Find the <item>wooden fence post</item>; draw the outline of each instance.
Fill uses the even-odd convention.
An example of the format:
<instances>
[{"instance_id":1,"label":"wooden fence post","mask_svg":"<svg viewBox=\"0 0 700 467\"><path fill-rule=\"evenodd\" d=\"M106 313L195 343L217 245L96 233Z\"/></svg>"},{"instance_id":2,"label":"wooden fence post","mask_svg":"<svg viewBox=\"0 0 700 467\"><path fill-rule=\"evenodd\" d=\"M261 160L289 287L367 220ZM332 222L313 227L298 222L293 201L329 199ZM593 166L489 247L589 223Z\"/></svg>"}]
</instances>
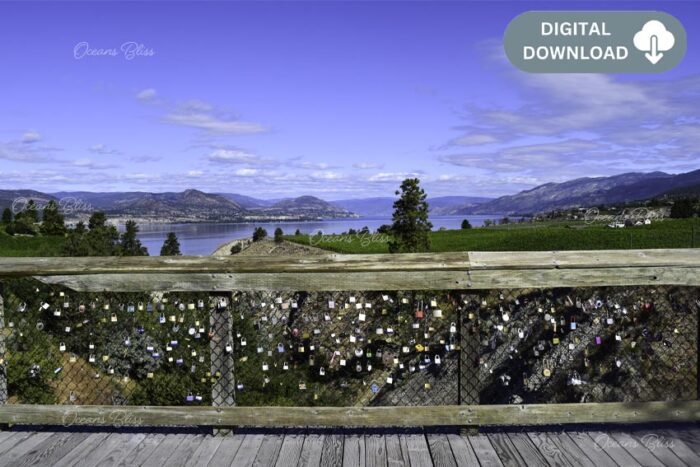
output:
<instances>
[{"instance_id":1,"label":"wooden fence post","mask_svg":"<svg viewBox=\"0 0 700 467\"><path fill-rule=\"evenodd\" d=\"M210 312L210 327L211 337L210 341L211 361L211 371L213 380L212 389L212 405L216 407L230 407L235 406L235 383L232 329L232 309L233 305L232 294L215 296L215 302ZM219 299L225 299L229 304L225 307L219 307ZM214 434L228 434L232 430L214 430ZM231 346L231 351L227 350L227 346Z\"/></svg>"}]
</instances>

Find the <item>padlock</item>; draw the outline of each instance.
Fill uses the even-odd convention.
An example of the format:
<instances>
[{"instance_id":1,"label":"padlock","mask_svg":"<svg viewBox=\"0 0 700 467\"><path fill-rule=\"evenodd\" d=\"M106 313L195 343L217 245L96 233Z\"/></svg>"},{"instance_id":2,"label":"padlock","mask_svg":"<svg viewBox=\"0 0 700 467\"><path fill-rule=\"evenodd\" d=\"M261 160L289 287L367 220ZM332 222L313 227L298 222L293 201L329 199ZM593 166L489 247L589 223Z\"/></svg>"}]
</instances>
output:
<instances>
[{"instance_id":1,"label":"padlock","mask_svg":"<svg viewBox=\"0 0 700 467\"><path fill-rule=\"evenodd\" d=\"M284 344L280 342L279 344L278 342L277 349L278 353L283 353L285 352L285 348Z\"/></svg>"},{"instance_id":2,"label":"padlock","mask_svg":"<svg viewBox=\"0 0 700 467\"><path fill-rule=\"evenodd\" d=\"M65 352L66 348L66 346L64 342L60 342L59 345L59 351L64 352Z\"/></svg>"},{"instance_id":3,"label":"padlock","mask_svg":"<svg viewBox=\"0 0 700 467\"><path fill-rule=\"evenodd\" d=\"M434 359L434 363L437 365L441 365L441 357L439 355L435 355Z\"/></svg>"},{"instance_id":4,"label":"padlock","mask_svg":"<svg viewBox=\"0 0 700 467\"><path fill-rule=\"evenodd\" d=\"M321 376L325 376L326 372L325 373L325 369L324 367L320 367L319 370L319 375Z\"/></svg>"},{"instance_id":5,"label":"padlock","mask_svg":"<svg viewBox=\"0 0 700 467\"><path fill-rule=\"evenodd\" d=\"M425 315L424 311L421 309L416 309L415 314L415 318L418 319L423 319Z\"/></svg>"},{"instance_id":6,"label":"padlock","mask_svg":"<svg viewBox=\"0 0 700 467\"><path fill-rule=\"evenodd\" d=\"M227 353L231 353L233 351L233 347L231 343L229 342L228 342L225 347L226 354Z\"/></svg>"},{"instance_id":7,"label":"padlock","mask_svg":"<svg viewBox=\"0 0 700 467\"><path fill-rule=\"evenodd\" d=\"M441 309L438 308L433 311L433 316L436 318L442 318L443 314Z\"/></svg>"},{"instance_id":8,"label":"padlock","mask_svg":"<svg viewBox=\"0 0 700 467\"><path fill-rule=\"evenodd\" d=\"M132 313L133 313L137 310L136 309L134 304L129 304L127 307L127 312Z\"/></svg>"}]
</instances>

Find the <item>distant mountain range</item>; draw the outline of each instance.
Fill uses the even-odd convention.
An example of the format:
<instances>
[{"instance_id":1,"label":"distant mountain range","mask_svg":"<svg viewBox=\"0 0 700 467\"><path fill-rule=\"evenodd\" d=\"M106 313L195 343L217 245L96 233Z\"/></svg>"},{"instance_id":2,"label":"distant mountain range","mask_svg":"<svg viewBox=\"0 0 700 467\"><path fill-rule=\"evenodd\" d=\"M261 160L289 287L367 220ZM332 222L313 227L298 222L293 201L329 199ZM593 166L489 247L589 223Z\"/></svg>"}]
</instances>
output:
<instances>
[{"instance_id":1,"label":"distant mountain range","mask_svg":"<svg viewBox=\"0 0 700 467\"><path fill-rule=\"evenodd\" d=\"M522 214L532 214L560 209L564 209L602 205L611 205L651 199L657 197L670 197L687 196L700 192L700 170L675 175L662 172L640 173L626 173L609 177L581 178L561 183L549 183L512 195L504 196L488 202L460 209L454 214L491 214L495 213L511 215Z\"/></svg>"},{"instance_id":2,"label":"distant mountain range","mask_svg":"<svg viewBox=\"0 0 700 467\"><path fill-rule=\"evenodd\" d=\"M253 220L308 220L326 218L340 218L357 217L354 213L312 196L305 196L276 201L267 201L234 194L211 194L192 189L181 192L152 193L142 192L117 192L109 193L75 192L61 192L49 194L30 190L0 190L0 208L10 207L17 198L33 199L43 204L51 200L78 200L78 203L68 202L67 206L77 207L77 214L99 210L105 211L110 217L129 217L143 220L165 222L229 222Z\"/></svg>"},{"instance_id":3,"label":"distant mountain range","mask_svg":"<svg viewBox=\"0 0 700 467\"><path fill-rule=\"evenodd\" d=\"M332 201L333 204L340 206L363 217L390 217L393 213L393 204L397 198L393 197L377 197L375 198L349 199ZM492 198L461 196L446 196L444 197L427 198L431 214L436 215L451 215L456 213L460 210L468 207L472 207L492 200Z\"/></svg>"},{"instance_id":4,"label":"distant mountain range","mask_svg":"<svg viewBox=\"0 0 700 467\"><path fill-rule=\"evenodd\" d=\"M76 206L83 212L102 210L112 217L130 217L142 220L165 222L218 222L276 220L307 220L327 218L370 217L390 217L393 212L394 197L382 197L340 200L329 202L313 196L268 200L230 193L212 194L191 189L176 193L118 192L111 193L75 192L44 193L31 190L0 190L0 208L10 207L14 200L23 198L36 200L42 204L52 200L76 199L81 202ZM431 215L468 215L472 214L497 215L524 215L571 208L634 202L659 197L700 196L700 170L676 175L662 172L640 173L626 173L609 177L581 178L561 183L549 183L511 195L495 198L456 196L428 198Z\"/></svg>"}]
</instances>

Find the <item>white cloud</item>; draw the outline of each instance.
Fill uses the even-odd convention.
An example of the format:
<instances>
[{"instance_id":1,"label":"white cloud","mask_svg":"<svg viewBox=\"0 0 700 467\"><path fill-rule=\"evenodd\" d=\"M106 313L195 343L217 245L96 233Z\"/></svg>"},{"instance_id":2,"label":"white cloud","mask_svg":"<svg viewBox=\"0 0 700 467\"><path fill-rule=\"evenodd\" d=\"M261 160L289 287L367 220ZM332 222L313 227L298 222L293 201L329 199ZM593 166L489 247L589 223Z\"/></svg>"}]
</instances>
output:
<instances>
[{"instance_id":1,"label":"white cloud","mask_svg":"<svg viewBox=\"0 0 700 467\"><path fill-rule=\"evenodd\" d=\"M383 165L382 164L367 162L358 162L353 164L353 167L357 169L363 169L361 170L372 169L378 169L383 167Z\"/></svg>"},{"instance_id":2,"label":"white cloud","mask_svg":"<svg viewBox=\"0 0 700 467\"><path fill-rule=\"evenodd\" d=\"M261 172L257 169L247 168L240 168L242 169L238 169L234 172L236 176L245 177L252 177L257 175Z\"/></svg>"},{"instance_id":3,"label":"white cloud","mask_svg":"<svg viewBox=\"0 0 700 467\"><path fill-rule=\"evenodd\" d=\"M262 165L271 163L273 160L236 148L216 148L208 156L209 161L218 163L237 164L249 164Z\"/></svg>"},{"instance_id":4,"label":"white cloud","mask_svg":"<svg viewBox=\"0 0 700 467\"><path fill-rule=\"evenodd\" d=\"M310 174L310 178L317 180L339 180L345 177L344 175L338 172L332 171L315 171Z\"/></svg>"},{"instance_id":5,"label":"white cloud","mask_svg":"<svg viewBox=\"0 0 700 467\"><path fill-rule=\"evenodd\" d=\"M108 148L106 145L102 144L96 144L91 146L87 149L94 154L105 155L114 155L119 154L119 151L115 150L116 149Z\"/></svg>"},{"instance_id":6,"label":"white cloud","mask_svg":"<svg viewBox=\"0 0 700 467\"><path fill-rule=\"evenodd\" d=\"M165 121L175 124L199 129L215 133L233 134L237 135L263 133L268 130L260 124L219 117L207 113L197 112L183 112L181 113L173 113L165 116Z\"/></svg>"},{"instance_id":7,"label":"white cloud","mask_svg":"<svg viewBox=\"0 0 700 467\"><path fill-rule=\"evenodd\" d=\"M33 130L29 130L22 135L22 143L29 144L37 142L41 140L41 136L38 132Z\"/></svg>"},{"instance_id":8,"label":"white cloud","mask_svg":"<svg viewBox=\"0 0 700 467\"><path fill-rule=\"evenodd\" d=\"M156 97L157 93L155 89L151 88L148 88L141 91L136 95L137 99L143 101L147 101L152 99Z\"/></svg>"},{"instance_id":9,"label":"white cloud","mask_svg":"<svg viewBox=\"0 0 700 467\"><path fill-rule=\"evenodd\" d=\"M203 171L199 170L189 170L186 175L189 178L197 178L201 177L204 173Z\"/></svg>"},{"instance_id":10,"label":"white cloud","mask_svg":"<svg viewBox=\"0 0 700 467\"><path fill-rule=\"evenodd\" d=\"M369 177L367 181L374 182L390 182L399 183L408 178L421 177L421 174L408 172L385 172L383 173L378 173Z\"/></svg>"}]
</instances>

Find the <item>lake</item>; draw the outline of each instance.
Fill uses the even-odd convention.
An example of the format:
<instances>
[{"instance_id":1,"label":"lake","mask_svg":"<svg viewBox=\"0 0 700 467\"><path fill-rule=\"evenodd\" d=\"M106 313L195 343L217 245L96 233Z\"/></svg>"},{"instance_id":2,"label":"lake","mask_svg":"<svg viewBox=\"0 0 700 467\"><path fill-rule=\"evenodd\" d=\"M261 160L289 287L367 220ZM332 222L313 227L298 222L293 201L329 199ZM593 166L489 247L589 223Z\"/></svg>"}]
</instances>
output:
<instances>
[{"instance_id":1,"label":"lake","mask_svg":"<svg viewBox=\"0 0 700 467\"><path fill-rule=\"evenodd\" d=\"M270 236L278 226L287 234L292 234L298 229L305 234L313 234L320 230L326 234L342 233L352 229L359 230L366 225L374 232L380 225L392 223L390 218L381 218L332 219L318 221L294 222L245 223L207 223L185 224L139 224L140 230L139 238L153 256L158 255L168 232L175 232L180 242L181 250L184 255L209 255L221 245L231 240L251 237L255 227L260 226L264 227ZM430 218L435 230L443 227L447 229L459 229L463 219L467 218L473 226L481 226L486 219L497 219L498 215L485 215L473 216L434 216Z\"/></svg>"}]
</instances>

